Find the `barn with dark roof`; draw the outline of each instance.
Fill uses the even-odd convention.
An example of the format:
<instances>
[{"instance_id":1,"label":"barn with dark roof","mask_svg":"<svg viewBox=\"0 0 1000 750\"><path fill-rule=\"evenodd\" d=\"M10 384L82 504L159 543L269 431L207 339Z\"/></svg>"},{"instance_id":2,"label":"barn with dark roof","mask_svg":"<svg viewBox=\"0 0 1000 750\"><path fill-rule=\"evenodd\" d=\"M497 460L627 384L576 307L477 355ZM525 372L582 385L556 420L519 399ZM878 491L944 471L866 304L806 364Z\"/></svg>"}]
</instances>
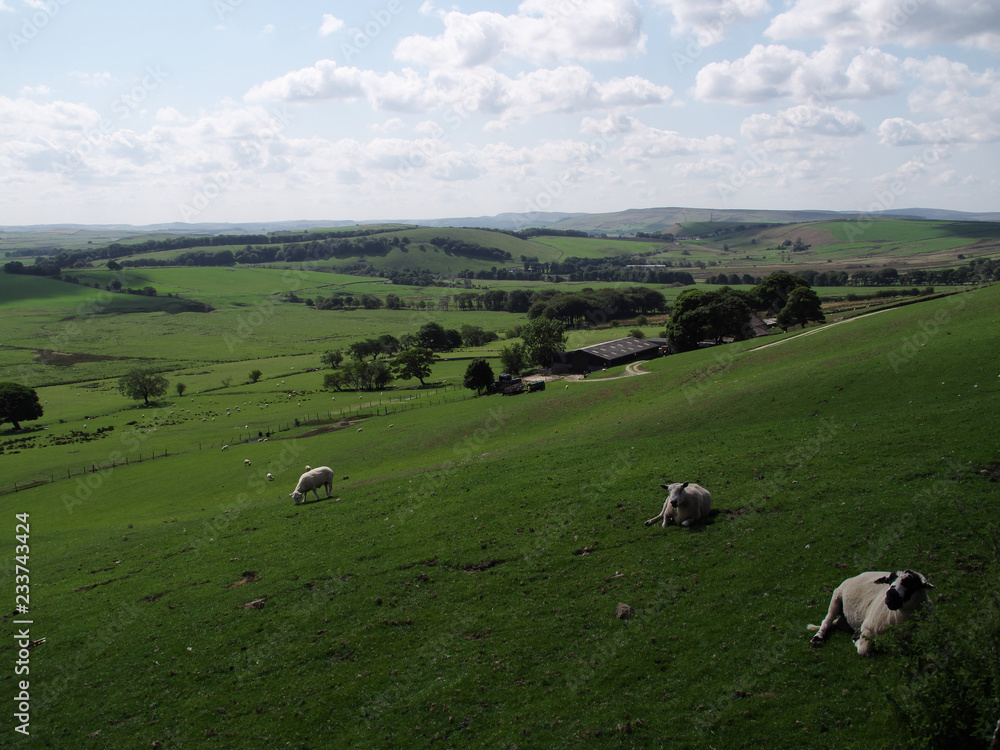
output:
<instances>
[{"instance_id":1,"label":"barn with dark roof","mask_svg":"<svg viewBox=\"0 0 1000 750\"><path fill-rule=\"evenodd\" d=\"M587 372L630 363L635 361L651 359L661 355L661 349L666 342L660 339L641 339L634 337L626 337L560 353L553 357L552 372L556 374L569 371Z\"/></svg>"}]
</instances>

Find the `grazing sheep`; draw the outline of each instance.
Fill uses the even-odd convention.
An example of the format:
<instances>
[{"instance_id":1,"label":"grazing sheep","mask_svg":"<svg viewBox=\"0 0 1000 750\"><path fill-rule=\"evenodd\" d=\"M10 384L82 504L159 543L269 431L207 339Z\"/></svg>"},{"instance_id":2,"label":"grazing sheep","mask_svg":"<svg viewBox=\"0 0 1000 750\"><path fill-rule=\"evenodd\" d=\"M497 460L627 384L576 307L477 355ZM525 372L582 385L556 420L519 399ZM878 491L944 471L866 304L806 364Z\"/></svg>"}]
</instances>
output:
<instances>
[{"instance_id":1,"label":"grazing sheep","mask_svg":"<svg viewBox=\"0 0 1000 750\"><path fill-rule=\"evenodd\" d=\"M306 472L311 470L311 466L307 464L304 468Z\"/></svg>"},{"instance_id":2,"label":"grazing sheep","mask_svg":"<svg viewBox=\"0 0 1000 750\"><path fill-rule=\"evenodd\" d=\"M332 497L333 473L329 467L322 466L307 472L301 475L295 488L290 495L296 505L303 502L308 491L313 491L318 502L320 498L316 489L322 486L326 488L326 498Z\"/></svg>"},{"instance_id":3,"label":"grazing sheep","mask_svg":"<svg viewBox=\"0 0 1000 750\"><path fill-rule=\"evenodd\" d=\"M266 476L267 481L274 481L275 478L274 477L271 473L267 473Z\"/></svg>"},{"instance_id":4,"label":"grazing sheep","mask_svg":"<svg viewBox=\"0 0 1000 750\"><path fill-rule=\"evenodd\" d=\"M245 459L244 462L246 466L251 466L251 462L249 459Z\"/></svg>"},{"instance_id":5,"label":"grazing sheep","mask_svg":"<svg viewBox=\"0 0 1000 750\"><path fill-rule=\"evenodd\" d=\"M671 523L676 523L682 526L687 527L707 517L711 509L712 501L710 492L697 484L685 483L661 484L662 488L668 491L668 496L659 515L646 521L644 525L649 526L662 519L662 526L665 527Z\"/></svg>"},{"instance_id":6,"label":"grazing sheep","mask_svg":"<svg viewBox=\"0 0 1000 750\"><path fill-rule=\"evenodd\" d=\"M834 590L827 615L820 626L808 625L807 629L818 631L811 639L812 646L821 646L829 636L831 629L836 628L853 633L860 631L855 637L858 654L867 657L871 651L870 638L882 633L890 626L896 625L907 619L912 612L922 608L933 609L933 605L925 590L935 588L922 574L905 569L892 572L865 572L844 581Z\"/></svg>"},{"instance_id":7,"label":"grazing sheep","mask_svg":"<svg viewBox=\"0 0 1000 750\"><path fill-rule=\"evenodd\" d=\"M229 445L223 445L221 449L222 451L226 451L229 449Z\"/></svg>"}]
</instances>

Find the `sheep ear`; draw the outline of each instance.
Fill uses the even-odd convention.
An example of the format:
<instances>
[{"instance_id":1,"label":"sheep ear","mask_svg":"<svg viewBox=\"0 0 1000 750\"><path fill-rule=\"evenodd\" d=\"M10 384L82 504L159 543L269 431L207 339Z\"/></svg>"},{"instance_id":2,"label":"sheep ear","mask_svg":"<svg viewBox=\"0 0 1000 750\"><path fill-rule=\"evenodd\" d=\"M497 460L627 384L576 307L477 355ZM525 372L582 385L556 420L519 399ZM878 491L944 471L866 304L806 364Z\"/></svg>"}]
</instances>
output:
<instances>
[{"instance_id":1,"label":"sheep ear","mask_svg":"<svg viewBox=\"0 0 1000 750\"><path fill-rule=\"evenodd\" d=\"M930 583L927 579L922 577L922 585L924 589L934 589L935 587L934 585Z\"/></svg>"},{"instance_id":2,"label":"sheep ear","mask_svg":"<svg viewBox=\"0 0 1000 750\"><path fill-rule=\"evenodd\" d=\"M890 584L894 581L896 577L896 573L894 572L888 575L887 575L875 580L874 583L883 584Z\"/></svg>"},{"instance_id":3,"label":"sheep ear","mask_svg":"<svg viewBox=\"0 0 1000 750\"><path fill-rule=\"evenodd\" d=\"M689 482L685 482L681 485L681 489L685 489L689 484Z\"/></svg>"},{"instance_id":4,"label":"sheep ear","mask_svg":"<svg viewBox=\"0 0 1000 750\"><path fill-rule=\"evenodd\" d=\"M660 487L666 490L668 490L670 489L670 485L668 484L660 484Z\"/></svg>"}]
</instances>

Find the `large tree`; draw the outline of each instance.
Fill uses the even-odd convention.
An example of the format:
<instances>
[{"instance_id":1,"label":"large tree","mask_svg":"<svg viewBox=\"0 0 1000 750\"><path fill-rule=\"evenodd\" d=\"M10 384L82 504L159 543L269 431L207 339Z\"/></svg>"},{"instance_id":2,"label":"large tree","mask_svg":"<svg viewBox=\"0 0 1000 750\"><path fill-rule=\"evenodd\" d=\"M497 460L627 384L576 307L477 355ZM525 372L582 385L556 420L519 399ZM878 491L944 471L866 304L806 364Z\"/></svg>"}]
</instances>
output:
<instances>
[{"instance_id":1,"label":"large tree","mask_svg":"<svg viewBox=\"0 0 1000 750\"><path fill-rule=\"evenodd\" d=\"M499 354L504 373L505 372L514 375L519 375L521 371L525 368L528 362L527 355L524 345L520 342L515 342L509 346L505 346L500 349Z\"/></svg>"},{"instance_id":2,"label":"large tree","mask_svg":"<svg viewBox=\"0 0 1000 750\"><path fill-rule=\"evenodd\" d=\"M690 290L681 293L675 302L666 331L672 347L676 351L686 351L696 348L700 341L709 340L717 344L729 337L739 341L750 336L751 309L747 301L747 293L724 287L714 291Z\"/></svg>"},{"instance_id":3,"label":"large tree","mask_svg":"<svg viewBox=\"0 0 1000 750\"><path fill-rule=\"evenodd\" d=\"M397 378L404 379L418 378L422 386L425 378L430 376L432 365L435 360L435 355L429 348L416 346L402 351L396 358L393 364L393 368Z\"/></svg>"},{"instance_id":4,"label":"large tree","mask_svg":"<svg viewBox=\"0 0 1000 750\"><path fill-rule=\"evenodd\" d=\"M36 392L27 386L12 382L0 382L0 423L11 422L15 430L21 430L20 422L35 420L43 416L43 410Z\"/></svg>"},{"instance_id":5,"label":"large tree","mask_svg":"<svg viewBox=\"0 0 1000 750\"><path fill-rule=\"evenodd\" d=\"M164 376L148 368L135 368L124 375L118 382L118 389L123 395L136 400L142 399L147 406L151 397L155 398L166 393L169 383Z\"/></svg>"},{"instance_id":6,"label":"large tree","mask_svg":"<svg viewBox=\"0 0 1000 750\"><path fill-rule=\"evenodd\" d=\"M328 351L321 356L321 362L333 369L339 368L344 358L343 351L339 349L332 351Z\"/></svg>"},{"instance_id":7,"label":"large tree","mask_svg":"<svg viewBox=\"0 0 1000 750\"><path fill-rule=\"evenodd\" d=\"M550 367L554 356L565 350L566 340L563 323L540 315L526 324L522 331L522 339L530 363L542 367Z\"/></svg>"},{"instance_id":8,"label":"large tree","mask_svg":"<svg viewBox=\"0 0 1000 750\"><path fill-rule=\"evenodd\" d=\"M771 274L762 280L760 284L756 285L752 291L754 305L757 310L764 310L772 314L776 313L784 307L792 291L799 286L809 287L810 285L804 278L784 271L779 271Z\"/></svg>"},{"instance_id":9,"label":"large tree","mask_svg":"<svg viewBox=\"0 0 1000 750\"><path fill-rule=\"evenodd\" d=\"M463 385L467 388L477 391L477 395L481 395L483 391L495 380L492 369L488 362L484 359L476 359L471 362L467 368L464 376Z\"/></svg>"},{"instance_id":10,"label":"large tree","mask_svg":"<svg viewBox=\"0 0 1000 750\"><path fill-rule=\"evenodd\" d=\"M811 321L820 322L825 322L825 317L821 308L821 301L815 291L807 287L801 286L792 290L785 305L777 315L777 323L786 331L791 326L796 324L803 325Z\"/></svg>"},{"instance_id":11,"label":"large tree","mask_svg":"<svg viewBox=\"0 0 1000 750\"><path fill-rule=\"evenodd\" d=\"M443 351L451 349L448 334L441 324L434 322L430 322L423 325L417 332L416 337L420 345L435 351Z\"/></svg>"},{"instance_id":12,"label":"large tree","mask_svg":"<svg viewBox=\"0 0 1000 750\"><path fill-rule=\"evenodd\" d=\"M326 374L324 381L325 387L333 387L339 390L346 389L352 389L358 391L364 391L383 390L392 380L392 374L387 364L381 361L363 362L352 359L345 363L339 370Z\"/></svg>"}]
</instances>

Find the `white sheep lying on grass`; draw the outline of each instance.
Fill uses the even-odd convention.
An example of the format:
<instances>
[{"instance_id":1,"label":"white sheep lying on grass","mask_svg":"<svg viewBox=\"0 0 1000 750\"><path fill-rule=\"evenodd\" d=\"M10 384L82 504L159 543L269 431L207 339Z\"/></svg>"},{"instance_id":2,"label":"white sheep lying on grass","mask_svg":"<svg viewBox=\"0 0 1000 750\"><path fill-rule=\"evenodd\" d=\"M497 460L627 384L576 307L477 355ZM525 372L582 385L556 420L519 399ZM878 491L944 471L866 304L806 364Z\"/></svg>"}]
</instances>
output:
<instances>
[{"instance_id":1,"label":"white sheep lying on grass","mask_svg":"<svg viewBox=\"0 0 1000 750\"><path fill-rule=\"evenodd\" d=\"M274 481L274 477L271 473L267 473L266 476L267 481Z\"/></svg>"},{"instance_id":2,"label":"white sheep lying on grass","mask_svg":"<svg viewBox=\"0 0 1000 750\"><path fill-rule=\"evenodd\" d=\"M901 570L893 572L866 572L846 580L834 590L828 612L821 625L808 625L807 629L819 631L811 638L811 645L821 646L835 627L853 633L860 630L856 638L856 645L859 656L868 656L871 651L870 638L882 633L889 627L903 622L915 611L922 608L933 609L933 605L925 590L935 588L922 574L909 570Z\"/></svg>"},{"instance_id":3,"label":"white sheep lying on grass","mask_svg":"<svg viewBox=\"0 0 1000 750\"><path fill-rule=\"evenodd\" d=\"M249 459L245 459L244 462L246 466L251 466L251 462Z\"/></svg>"},{"instance_id":4,"label":"white sheep lying on grass","mask_svg":"<svg viewBox=\"0 0 1000 750\"><path fill-rule=\"evenodd\" d=\"M697 484L685 483L661 484L662 488L668 491L668 496L659 515L646 521L644 525L649 526L662 519L662 526L665 527L672 523L687 527L708 517L711 510L712 500L710 492Z\"/></svg>"},{"instance_id":5,"label":"white sheep lying on grass","mask_svg":"<svg viewBox=\"0 0 1000 750\"><path fill-rule=\"evenodd\" d=\"M308 471L301 475L295 488L290 495L296 505L304 501L306 493L313 491L317 501L321 500L316 489L320 487L326 487L326 498L332 497L333 473L329 467L323 466Z\"/></svg>"}]
</instances>

